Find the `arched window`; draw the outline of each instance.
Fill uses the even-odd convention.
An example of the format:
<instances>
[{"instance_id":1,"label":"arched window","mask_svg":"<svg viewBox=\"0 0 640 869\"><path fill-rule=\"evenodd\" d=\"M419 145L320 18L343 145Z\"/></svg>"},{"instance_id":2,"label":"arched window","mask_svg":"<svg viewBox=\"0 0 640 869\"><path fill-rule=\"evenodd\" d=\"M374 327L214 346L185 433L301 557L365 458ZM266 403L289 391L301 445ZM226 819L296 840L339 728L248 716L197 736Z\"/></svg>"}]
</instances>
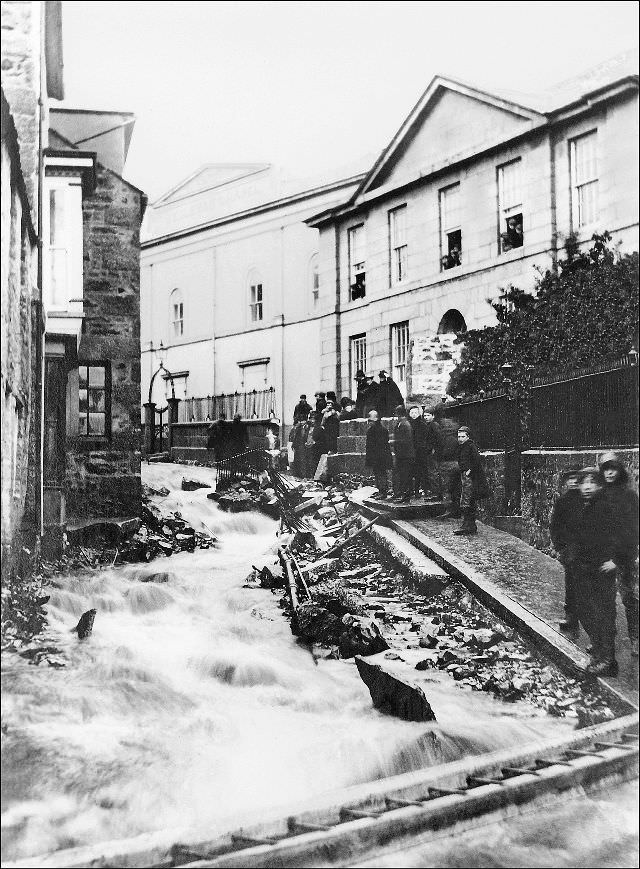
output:
<instances>
[{"instance_id":1,"label":"arched window","mask_svg":"<svg viewBox=\"0 0 640 869\"><path fill-rule=\"evenodd\" d=\"M466 332L467 329L465 320L461 313L456 309L450 309L443 316L438 327L437 334L446 334Z\"/></svg>"},{"instance_id":2,"label":"arched window","mask_svg":"<svg viewBox=\"0 0 640 869\"><path fill-rule=\"evenodd\" d=\"M255 271L250 273L249 282L249 316L250 322L259 322L263 320L264 311L263 284L261 276Z\"/></svg>"},{"instance_id":3,"label":"arched window","mask_svg":"<svg viewBox=\"0 0 640 869\"><path fill-rule=\"evenodd\" d=\"M183 336L184 332L184 306L181 289L175 288L172 292L170 298L170 313L172 325L172 334L174 338L179 338Z\"/></svg>"},{"instance_id":4,"label":"arched window","mask_svg":"<svg viewBox=\"0 0 640 869\"><path fill-rule=\"evenodd\" d=\"M311 307L314 308L317 306L319 299L319 290L320 286L319 281L319 261L318 254L316 253L311 257L310 264L310 278L311 300Z\"/></svg>"}]
</instances>

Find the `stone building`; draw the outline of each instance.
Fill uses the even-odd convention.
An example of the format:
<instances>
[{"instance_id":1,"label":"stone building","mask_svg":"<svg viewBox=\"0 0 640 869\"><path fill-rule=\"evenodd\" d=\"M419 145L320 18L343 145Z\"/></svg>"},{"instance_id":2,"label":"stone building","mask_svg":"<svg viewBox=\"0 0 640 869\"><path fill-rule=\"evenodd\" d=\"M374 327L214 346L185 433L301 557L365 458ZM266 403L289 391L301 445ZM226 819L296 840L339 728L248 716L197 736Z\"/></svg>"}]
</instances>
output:
<instances>
[{"instance_id":1,"label":"stone building","mask_svg":"<svg viewBox=\"0 0 640 869\"><path fill-rule=\"evenodd\" d=\"M411 341L493 324L495 314L486 299L494 299L511 283L526 291L534 288L535 269L552 267L570 232L587 244L594 232L608 230L624 251L638 250L638 96L637 53L620 57L538 96L488 91L436 76L358 188L339 205L307 220L308 225L319 230L319 305L324 312L320 338L321 384L347 392L352 390L355 369L388 370L404 389Z\"/></svg>"},{"instance_id":2,"label":"stone building","mask_svg":"<svg viewBox=\"0 0 640 869\"><path fill-rule=\"evenodd\" d=\"M270 164L207 165L155 202L146 215L142 246L142 402L148 401L149 383L161 360L174 376L177 398L274 389L274 405L262 409L289 423L301 392L311 397L319 385L320 336L322 319L327 312L319 297L319 284L331 282L331 264L327 264L327 275L321 276L318 261L318 232L303 222L320 209L329 208L354 191L363 175L346 172L340 180L290 180ZM153 396L158 405L166 404L164 381L156 377Z\"/></svg>"},{"instance_id":3,"label":"stone building","mask_svg":"<svg viewBox=\"0 0 640 869\"><path fill-rule=\"evenodd\" d=\"M55 108L51 112L50 146L45 153L45 199L44 292L46 308L43 483L45 532L54 550L62 528L93 519L137 515L140 508L140 391L139 232L146 201L143 193L121 177L134 121L129 113Z\"/></svg>"},{"instance_id":4,"label":"stone building","mask_svg":"<svg viewBox=\"0 0 640 869\"><path fill-rule=\"evenodd\" d=\"M41 291L41 261L39 255L41 222L42 147L47 143L49 98L63 98L62 75L61 11L59 2L35 3L2 1L2 57L1 264L1 358L2 410L1 448L2 460L2 577L16 569L18 553L33 552L41 531L40 452L43 313Z\"/></svg>"},{"instance_id":5,"label":"stone building","mask_svg":"<svg viewBox=\"0 0 640 869\"><path fill-rule=\"evenodd\" d=\"M18 566L14 553L36 552L43 536L51 555L59 550L65 525L93 518L138 514L140 506L139 232L146 197L121 177L134 122L131 114L52 108L49 99L63 99L60 2L2 2L2 14L2 530L3 576Z\"/></svg>"}]
</instances>

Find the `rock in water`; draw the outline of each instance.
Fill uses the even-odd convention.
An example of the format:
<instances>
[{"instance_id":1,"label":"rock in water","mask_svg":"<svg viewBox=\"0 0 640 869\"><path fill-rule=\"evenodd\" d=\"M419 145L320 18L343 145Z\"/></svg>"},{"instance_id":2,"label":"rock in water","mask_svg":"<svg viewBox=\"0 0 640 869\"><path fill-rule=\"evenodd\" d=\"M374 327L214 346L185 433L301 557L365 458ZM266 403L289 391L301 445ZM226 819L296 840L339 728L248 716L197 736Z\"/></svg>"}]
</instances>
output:
<instances>
[{"instance_id":1,"label":"rock in water","mask_svg":"<svg viewBox=\"0 0 640 869\"><path fill-rule=\"evenodd\" d=\"M341 621L344 628L339 638L339 648L341 657L348 658L357 655L370 655L378 653L389 648L388 644L381 634L377 624L373 619L347 613L342 617Z\"/></svg>"},{"instance_id":2,"label":"rock in water","mask_svg":"<svg viewBox=\"0 0 640 869\"><path fill-rule=\"evenodd\" d=\"M374 706L381 711L394 715L408 721L435 721L436 717L422 689L418 686L407 683L383 669L381 665L364 660L361 656L356 656L355 660L360 676L369 689Z\"/></svg>"},{"instance_id":3,"label":"rock in water","mask_svg":"<svg viewBox=\"0 0 640 869\"><path fill-rule=\"evenodd\" d=\"M211 485L200 481L183 478L181 484L181 489L184 491L194 491L201 488L211 488Z\"/></svg>"},{"instance_id":4,"label":"rock in water","mask_svg":"<svg viewBox=\"0 0 640 869\"><path fill-rule=\"evenodd\" d=\"M86 639L91 635L96 614L96 609L90 609L82 615L77 625L73 629L78 635L78 639Z\"/></svg>"}]
</instances>

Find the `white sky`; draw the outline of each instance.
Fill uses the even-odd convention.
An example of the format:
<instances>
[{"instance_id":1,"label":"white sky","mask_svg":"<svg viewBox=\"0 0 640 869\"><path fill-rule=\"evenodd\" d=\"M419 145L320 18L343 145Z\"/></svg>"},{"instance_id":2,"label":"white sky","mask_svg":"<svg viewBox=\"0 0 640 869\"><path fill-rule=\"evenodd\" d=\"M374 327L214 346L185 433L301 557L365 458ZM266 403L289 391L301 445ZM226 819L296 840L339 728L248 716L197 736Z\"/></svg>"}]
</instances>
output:
<instances>
[{"instance_id":1,"label":"white sky","mask_svg":"<svg viewBox=\"0 0 640 869\"><path fill-rule=\"evenodd\" d=\"M205 162L272 162L303 176L350 163L369 153L374 156L384 147L435 74L441 73L476 83L532 92L571 76L635 45L638 31L638 3L631 2L222 2L89 2L63 1L65 105L135 112L137 117L125 175L154 199Z\"/></svg>"}]
</instances>

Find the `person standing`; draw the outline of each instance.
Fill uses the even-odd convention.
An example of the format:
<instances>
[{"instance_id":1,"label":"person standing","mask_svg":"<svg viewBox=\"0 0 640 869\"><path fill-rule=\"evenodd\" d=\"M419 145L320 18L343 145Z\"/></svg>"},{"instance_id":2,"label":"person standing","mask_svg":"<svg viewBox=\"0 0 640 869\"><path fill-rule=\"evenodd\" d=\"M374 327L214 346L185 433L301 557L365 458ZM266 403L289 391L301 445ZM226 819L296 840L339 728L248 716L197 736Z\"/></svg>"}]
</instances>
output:
<instances>
[{"instance_id":1,"label":"person standing","mask_svg":"<svg viewBox=\"0 0 640 869\"><path fill-rule=\"evenodd\" d=\"M463 524L453 534L469 536L477 534L476 515L477 501L488 496L488 488L481 457L476 444L471 438L471 431L467 426L461 426L458 431L458 442L460 447L458 457L461 482L461 496L460 505L463 517Z\"/></svg>"},{"instance_id":2,"label":"person standing","mask_svg":"<svg viewBox=\"0 0 640 869\"><path fill-rule=\"evenodd\" d=\"M306 422L308 416L312 409L306 399L306 394L301 394L299 402L295 405L293 418L294 424L299 421Z\"/></svg>"},{"instance_id":3,"label":"person standing","mask_svg":"<svg viewBox=\"0 0 640 869\"><path fill-rule=\"evenodd\" d=\"M629 483L629 473L615 452L606 452L598 463L604 479L604 493L611 507L616 525L620 530L621 548L618 577L618 588L625 612L632 654L638 657L639 614L638 609L638 575L637 570L639 505L638 496Z\"/></svg>"},{"instance_id":4,"label":"person standing","mask_svg":"<svg viewBox=\"0 0 640 869\"><path fill-rule=\"evenodd\" d=\"M565 571L565 618L559 624L560 630L569 632L578 629L578 621L575 582L573 563L576 553L576 536L582 508L582 500L578 487L580 469L574 468L562 473L560 481L561 493L554 505L550 520L550 535L553 546Z\"/></svg>"},{"instance_id":5,"label":"person standing","mask_svg":"<svg viewBox=\"0 0 640 869\"><path fill-rule=\"evenodd\" d=\"M591 661L586 670L592 674L599 676L617 676L618 668L615 652L616 616L616 571L620 564L624 548L621 544L620 531L610 502L604 491L604 480L599 468L590 467L582 470L579 476L579 487L582 499L582 509L576 535L576 556L573 563L576 588L576 600L579 620L591 640Z\"/></svg>"},{"instance_id":6,"label":"person standing","mask_svg":"<svg viewBox=\"0 0 640 869\"><path fill-rule=\"evenodd\" d=\"M442 489L442 494L448 509L440 518L459 518L461 514L460 509L461 483L458 455L460 446L458 442L457 433L460 426L458 422L449 415L446 404L442 403L435 408L434 412L435 420L440 430L441 445L438 460L438 471Z\"/></svg>"},{"instance_id":7,"label":"person standing","mask_svg":"<svg viewBox=\"0 0 640 869\"><path fill-rule=\"evenodd\" d=\"M413 491L416 497L420 496L421 491L426 498L429 493L427 478L427 428L421 413L421 409L418 406L414 405L409 408L409 419L412 430L413 442L415 453L413 472Z\"/></svg>"},{"instance_id":8,"label":"person standing","mask_svg":"<svg viewBox=\"0 0 640 869\"><path fill-rule=\"evenodd\" d=\"M368 415L369 423L367 431L365 465L372 469L378 491L374 498L383 499L388 496L388 482L387 471L394 465L389 444L389 437L387 431L382 424L376 411L371 411Z\"/></svg>"},{"instance_id":9,"label":"person standing","mask_svg":"<svg viewBox=\"0 0 640 869\"><path fill-rule=\"evenodd\" d=\"M406 414L404 403L396 407L396 421L393 434L393 444L395 459L396 484L395 501L406 503L410 501L412 493L415 452L412 429Z\"/></svg>"},{"instance_id":10,"label":"person standing","mask_svg":"<svg viewBox=\"0 0 640 869\"><path fill-rule=\"evenodd\" d=\"M327 404L324 392L319 391L314 394L316 401L315 407L316 413L322 414Z\"/></svg>"},{"instance_id":11,"label":"person standing","mask_svg":"<svg viewBox=\"0 0 640 869\"><path fill-rule=\"evenodd\" d=\"M308 434L305 446L307 459L307 477L313 479L315 475L320 456L327 452L326 435L321 423L321 414L312 412L309 418Z\"/></svg>"},{"instance_id":12,"label":"person standing","mask_svg":"<svg viewBox=\"0 0 640 869\"><path fill-rule=\"evenodd\" d=\"M324 429L326 437L327 452L337 452L338 448L337 441L339 433L340 423L338 414L332 401L328 401L322 417L322 425Z\"/></svg>"},{"instance_id":13,"label":"person standing","mask_svg":"<svg viewBox=\"0 0 640 869\"><path fill-rule=\"evenodd\" d=\"M356 390L356 403L355 401L356 419L365 418L364 410L365 394L368 387L367 377L362 369L358 369L355 374Z\"/></svg>"},{"instance_id":14,"label":"person standing","mask_svg":"<svg viewBox=\"0 0 640 869\"><path fill-rule=\"evenodd\" d=\"M372 410L377 410L379 395L378 397L379 387L373 377L366 377L367 385L364 394L364 401L363 412L365 417L368 417L369 412Z\"/></svg>"},{"instance_id":15,"label":"person standing","mask_svg":"<svg viewBox=\"0 0 640 869\"><path fill-rule=\"evenodd\" d=\"M231 455L240 455L248 449L249 445L249 436L246 424L243 422L240 414L235 414L230 427L229 436L229 447Z\"/></svg>"},{"instance_id":16,"label":"person standing","mask_svg":"<svg viewBox=\"0 0 640 869\"><path fill-rule=\"evenodd\" d=\"M355 402L351 399L347 397L343 397L340 402L341 410L339 416L340 421L348 421L357 418L355 407Z\"/></svg>"},{"instance_id":17,"label":"person standing","mask_svg":"<svg viewBox=\"0 0 640 869\"><path fill-rule=\"evenodd\" d=\"M306 423L300 419L293 425L289 435L289 442L291 443L293 452L292 473L299 478L304 478L305 474L305 444L307 436Z\"/></svg>"},{"instance_id":18,"label":"person standing","mask_svg":"<svg viewBox=\"0 0 640 869\"><path fill-rule=\"evenodd\" d=\"M226 457L227 435L227 426L225 413L221 412L218 418L207 429L207 449L214 450L214 459L216 462Z\"/></svg>"},{"instance_id":19,"label":"person standing","mask_svg":"<svg viewBox=\"0 0 640 869\"><path fill-rule=\"evenodd\" d=\"M440 501L442 497L442 485L439 470L439 457L441 453L443 444L443 439L440 427L435 421L433 409L425 407L423 411L423 418L425 422L426 432L426 480L428 491L428 496Z\"/></svg>"},{"instance_id":20,"label":"person standing","mask_svg":"<svg viewBox=\"0 0 640 869\"><path fill-rule=\"evenodd\" d=\"M379 384L377 384L377 410L380 417L392 417L397 406L404 403L404 399L400 390L396 383L388 376L386 370L381 370L378 375L379 379Z\"/></svg>"}]
</instances>

